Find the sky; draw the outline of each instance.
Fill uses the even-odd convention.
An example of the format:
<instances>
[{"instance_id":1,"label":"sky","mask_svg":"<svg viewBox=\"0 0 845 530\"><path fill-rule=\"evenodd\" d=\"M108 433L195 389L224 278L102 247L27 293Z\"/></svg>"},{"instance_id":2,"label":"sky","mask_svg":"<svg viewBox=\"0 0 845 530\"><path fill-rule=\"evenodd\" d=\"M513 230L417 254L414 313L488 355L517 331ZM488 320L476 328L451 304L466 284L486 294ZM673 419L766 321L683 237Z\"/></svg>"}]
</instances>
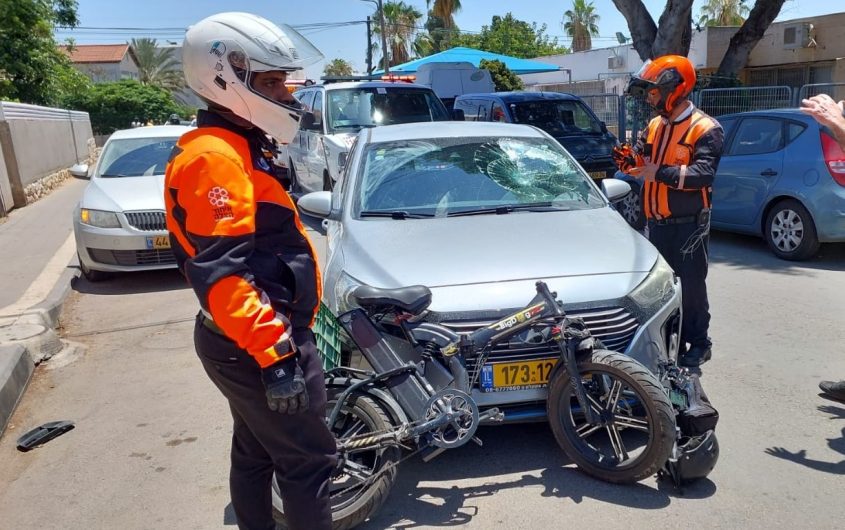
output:
<instances>
[{"instance_id":1,"label":"sky","mask_svg":"<svg viewBox=\"0 0 845 530\"><path fill-rule=\"evenodd\" d=\"M376 10L373 2L365 0L311 0L307 2L288 0L240 0L236 2L217 0L78 0L79 29L59 30L56 36L59 41L71 36L77 44L126 43L132 38L149 37L180 44L186 27L205 17L222 11L245 11L260 15L274 22L296 26L329 23L363 21ZM558 43L569 47L570 39L564 35L561 25L563 12L572 7L572 0L519 0L463 0L461 10L454 19L461 30L477 32L485 25L490 25L492 17L510 12L519 20L547 25L547 34L558 39ZM357 71L366 70L366 29L364 23L340 27L305 27L300 30L323 54L327 60L342 58L350 62ZM615 32L630 36L624 17L617 11L611 0L592 0L599 17L599 38L593 38L593 49L616 45ZM777 20L787 20L844 11L837 0L787 0ZM656 21L667 0L643 0ZM317 78L321 75L324 61L306 69L308 77ZM422 12L426 12L426 0L404 0ZM696 19L704 0L695 0L692 17ZM753 0L746 2L753 7Z\"/></svg>"}]
</instances>

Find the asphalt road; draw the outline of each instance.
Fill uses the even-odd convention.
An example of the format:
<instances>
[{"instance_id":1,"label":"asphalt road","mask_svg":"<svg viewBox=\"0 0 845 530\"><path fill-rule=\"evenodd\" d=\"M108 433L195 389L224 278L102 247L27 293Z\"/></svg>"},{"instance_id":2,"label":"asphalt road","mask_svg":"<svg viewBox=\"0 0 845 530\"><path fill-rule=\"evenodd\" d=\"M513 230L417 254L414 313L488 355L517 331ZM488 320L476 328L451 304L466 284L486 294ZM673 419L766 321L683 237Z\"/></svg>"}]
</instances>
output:
<instances>
[{"instance_id":1,"label":"asphalt road","mask_svg":"<svg viewBox=\"0 0 845 530\"><path fill-rule=\"evenodd\" d=\"M711 477L682 493L653 479L634 486L613 486L583 476L562 454L545 424L482 428L483 448L470 444L426 464L416 459L403 463L396 486L383 509L363 528L547 528L600 523L607 527L647 528L659 525L714 528L841 528L845 513L842 490L845 467L845 405L819 398L816 384L822 378L845 378L845 296L845 246L826 248L820 259L800 264L778 261L758 239L717 233L712 243L710 284L715 359L705 366L703 385L722 415L718 430L722 455ZM98 285L80 280L63 311L64 337L85 346L76 357L54 359L41 367L0 444L0 528L223 528L235 524L228 502L227 463L231 421L224 401L204 375L193 351L191 332L197 303L176 272L132 274ZM27 454L15 451L13 442L22 432L43 422L62 419L75 420L76 429Z\"/></svg>"}]
</instances>

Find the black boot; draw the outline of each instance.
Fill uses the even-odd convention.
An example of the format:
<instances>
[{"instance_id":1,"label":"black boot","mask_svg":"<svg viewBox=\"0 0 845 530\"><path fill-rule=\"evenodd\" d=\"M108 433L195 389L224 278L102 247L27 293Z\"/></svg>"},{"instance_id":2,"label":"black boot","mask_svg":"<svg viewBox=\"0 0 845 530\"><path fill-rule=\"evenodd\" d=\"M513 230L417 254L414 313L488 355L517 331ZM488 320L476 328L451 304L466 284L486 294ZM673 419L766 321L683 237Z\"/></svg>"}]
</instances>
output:
<instances>
[{"instance_id":1,"label":"black boot","mask_svg":"<svg viewBox=\"0 0 845 530\"><path fill-rule=\"evenodd\" d=\"M838 381L834 382L830 381L822 381L819 385L820 389L829 397L845 402L845 381Z\"/></svg>"},{"instance_id":2,"label":"black boot","mask_svg":"<svg viewBox=\"0 0 845 530\"><path fill-rule=\"evenodd\" d=\"M685 367L697 367L711 359L712 355L711 346L692 346L687 352L679 356L679 365Z\"/></svg>"}]
</instances>

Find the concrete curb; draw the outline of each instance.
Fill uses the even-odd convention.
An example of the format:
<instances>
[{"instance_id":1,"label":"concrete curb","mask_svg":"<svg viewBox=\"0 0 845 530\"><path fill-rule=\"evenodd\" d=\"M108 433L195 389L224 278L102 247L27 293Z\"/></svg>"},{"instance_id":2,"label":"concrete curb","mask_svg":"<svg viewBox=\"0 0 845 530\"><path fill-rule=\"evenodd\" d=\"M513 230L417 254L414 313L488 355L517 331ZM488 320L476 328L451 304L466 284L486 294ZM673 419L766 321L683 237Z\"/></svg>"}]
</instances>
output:
<instances>
[{"instance_id":1,"label":"concrete curb","mask_svg":"<svg viewBox=\"0 0 845 530\"><path fill-rule=\"evenodd\" d=\"M1 437L33 374L36 365L62 351L65 345L55 331L63 303L71 291L72 282L81 274L78 268L69 266L63 272L45 299L15 318L12 322L0 327L0 435Z\"/></svg>"}]
</instances>

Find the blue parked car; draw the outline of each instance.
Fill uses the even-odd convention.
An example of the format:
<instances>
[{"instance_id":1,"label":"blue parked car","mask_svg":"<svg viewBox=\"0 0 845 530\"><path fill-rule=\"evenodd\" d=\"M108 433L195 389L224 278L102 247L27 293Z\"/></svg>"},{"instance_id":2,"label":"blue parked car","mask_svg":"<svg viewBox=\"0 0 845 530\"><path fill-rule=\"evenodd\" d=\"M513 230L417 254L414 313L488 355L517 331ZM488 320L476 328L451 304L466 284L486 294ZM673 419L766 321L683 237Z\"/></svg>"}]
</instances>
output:
<instances>
[{"instance_id":1,"label":"blue parked car","mask_svg":"<svg viewBox=\"0 0 845 530\"><path fill-rule=\"evenodd\" d=\"M845 242L845 155L828 131L797 109L780 109L724 115L717 118L725 130L725 148L713 186L712 227L721 230L762 236L776 256L788 260L803 260L815 256L821 243ZM620 172L615 176L632 184L632 193L617 206L631 226L641 229L643 222L638 181Z\"/></svg>"}]
</instances>

